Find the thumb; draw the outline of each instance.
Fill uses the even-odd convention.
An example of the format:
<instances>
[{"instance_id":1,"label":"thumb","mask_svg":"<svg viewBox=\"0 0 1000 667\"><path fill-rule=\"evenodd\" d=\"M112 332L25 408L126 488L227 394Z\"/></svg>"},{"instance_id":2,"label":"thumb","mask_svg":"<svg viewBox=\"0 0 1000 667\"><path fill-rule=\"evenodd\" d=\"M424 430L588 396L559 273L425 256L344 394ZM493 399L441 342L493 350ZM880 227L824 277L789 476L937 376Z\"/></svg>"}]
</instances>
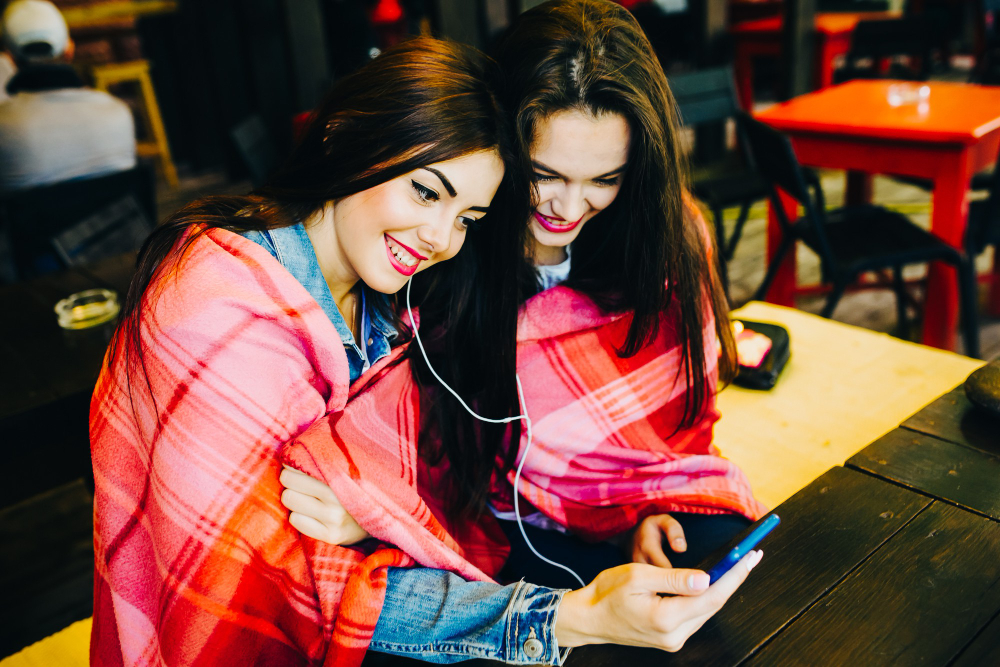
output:
<instances>
[{"instance_id":1,"label":"thumb","mask_svg":"<svg viewBox=\"0 0 1000 667\"><path fill-rule=\"evenodd\" d=\"M673 568L661 568L649 565L634 564L633 567L639 568L637 582L643 584L652 592L673 595L695 596L704 593L709 587L709 575L701 570Z\"/></svg>"}]
</instances>

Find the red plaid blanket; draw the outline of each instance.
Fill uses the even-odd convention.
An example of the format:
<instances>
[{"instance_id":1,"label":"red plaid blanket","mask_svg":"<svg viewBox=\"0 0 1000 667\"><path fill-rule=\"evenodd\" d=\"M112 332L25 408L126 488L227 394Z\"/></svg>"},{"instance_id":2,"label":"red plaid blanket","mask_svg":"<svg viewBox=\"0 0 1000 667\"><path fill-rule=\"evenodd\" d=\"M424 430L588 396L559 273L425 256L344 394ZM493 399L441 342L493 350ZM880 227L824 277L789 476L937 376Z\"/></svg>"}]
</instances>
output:
<instances>
[{"instance_id":1,"label":"red plaid blanket","mask_svg":"<svg viewBox=\"0 0 1000 667\"><path fill-rule=\"evenodd\" d=\"M360 664L384 600L386 567L412 564L411 556L427 565L449 569L471 580L489 577L465 558L496 567L482 552L461 550L415 492L417 400L406 363L386 370L398 351L349 390L349 371L340 339L330 320L302 286L259 246L225 230L214 229L197 238L181 262L164 268L154 285L156 298L143 309L141 321L149 392L141 369L128 368L121 357L101 375L93 398L90 427L95 480L95 602L90 661L95 665ZM398 548L346 549L302 538L288 523L278 478L283 458L332 484L346 507L373 534Z\"/></svg>"},{"instance_id":2,"label":"red plaid blanket","mask_svg":"<svg viewBox=\"0 0 1000 667\"><path fill-rule=\"evenodd\" d=\"M524 498L551 519L592 540L604 539L631 528L648 515L673 512L712 513L734 512L756 521L767 509L754 498L748 481L740 469L720 455L713 443L713 426L720 416L715 406L719 346L710 312L705 327L706 354L704 362L712 385L711 403L690 428L678 430L688 389L681 367L681 348L676 329L676 308L668 308L661 316L657 338L632 357L621 359L615 350L624 342L630 318L603 313L587 296L566 287L555 287L528 299L519 317L517 365L533 427L533 444L524 465L519 489ZM492 502L500 510L511 511L514 472L495 487ZM692 223L702 225L710 250L711 240L704 220L691 198L686 200ZM522 456L527 436L522 430Z\"/></svg>"}]
</instances>

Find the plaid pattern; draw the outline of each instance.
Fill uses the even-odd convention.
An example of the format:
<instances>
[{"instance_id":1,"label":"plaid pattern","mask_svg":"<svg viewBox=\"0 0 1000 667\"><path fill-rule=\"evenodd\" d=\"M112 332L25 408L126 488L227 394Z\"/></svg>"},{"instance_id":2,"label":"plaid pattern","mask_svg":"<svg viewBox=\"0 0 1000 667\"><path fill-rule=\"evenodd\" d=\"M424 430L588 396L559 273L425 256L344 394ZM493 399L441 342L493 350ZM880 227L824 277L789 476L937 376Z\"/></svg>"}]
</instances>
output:
<instances>
[{"instance_id":1,"label":"plaid pattern","mask_svg":"<svg viewBox=\"0 0 1000 667\"><path fill-rule=\"evenodd\" d=\"M601 540L631 528L648 515L675 512L714 514L734 511L755 521L767 511L756 499L744 474L712 445L712 429L719 416L715 403L719 350L711 315L705 327L706 363L713 395L706 409L690 428L678 430L689 390L681 369L681 348L676 329L676 307L670 307L661 316L657 338L630 358L620 358L615 350L625 340L631 318L604 314L587 296L566 287L554 287L528 299L519 318L517 364L533 429L533 444L522 471L520 491L524 498L547 516L588 539ZM512 510L513 471L495 487L492 502L499 510ZM705 223L689 199L689 212ZM527 435L523 432L521 446L523 451Z\"/></svg>"},{"instance_id":2,"label":"plaid pattern","mask_svg":"<svg viewBox=\"0 0 1000 667\"><path fill-rule=\"evenodd\" d=\"M141 314L148 388L141 369L127 368L121 359L102 373L93 397L90 426L95 482L95 605L90 657L93 665L360 664L384 600L387 567L413 564L410 553L426 565L447 568L467 578L487 579L434 519L415 491L417 401L405 363L386 369L399 350L350 387L347 361L334 326L308 292L258 245L226 230L213 229L198 237L182 260L161 269ZM364 552L303 539L288 523L278 478L283 458L332 484L346 507L374 534L401 549L381 546Z\"/></svg>"}]
</instances>

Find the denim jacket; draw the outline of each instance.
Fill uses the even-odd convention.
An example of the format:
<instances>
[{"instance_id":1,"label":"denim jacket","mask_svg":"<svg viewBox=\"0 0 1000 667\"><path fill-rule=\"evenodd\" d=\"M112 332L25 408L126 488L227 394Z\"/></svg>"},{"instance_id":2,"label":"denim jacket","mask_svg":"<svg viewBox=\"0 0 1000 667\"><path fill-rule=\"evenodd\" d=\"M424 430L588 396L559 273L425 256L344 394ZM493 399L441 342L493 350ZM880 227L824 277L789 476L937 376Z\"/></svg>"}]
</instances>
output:
<instances>
[{"instance_id":1,"label":"denim jacket","mask_svg":"<svg viewBox=\"0 0 1000 667\"><path fill-rule=\"evenodd\" d=\"M562 664L569 651L559 651L554 632L557 608L565 591L536 586L522 581L508 586L482 582L469 582L446 571L427 568L389 568L385 600L370 646L375 651L414 658L433 663L451 663L474 658L485 658L515 664ZM281 263L307 290L320 305L340 334L348 358L351 382L390 351L390 341L398 333L362 300L362 329L365 347L359 346L339 311L321 271L311 242L303 226L299 224L289 227L268 230L241 232L244 237L259 244Z\"/></svg>"}]
</instances>

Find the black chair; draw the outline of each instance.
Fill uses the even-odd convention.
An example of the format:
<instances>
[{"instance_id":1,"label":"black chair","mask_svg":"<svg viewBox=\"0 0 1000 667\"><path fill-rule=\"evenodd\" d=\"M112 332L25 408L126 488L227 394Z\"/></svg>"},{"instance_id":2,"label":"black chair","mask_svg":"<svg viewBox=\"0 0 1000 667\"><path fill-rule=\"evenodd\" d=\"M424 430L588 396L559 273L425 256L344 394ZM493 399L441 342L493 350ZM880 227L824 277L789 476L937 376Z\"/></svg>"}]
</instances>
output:
<instances>
[{"instance_id":1,"label":"black chair","mask_svg":"<svg viewBox=\"0 0 1000 667\"><path fill-rule=\"evenodd\" d=\"M98 177L68 181L13 193L0 198L0 236L9 256L7 266L1 267L4 281L20 280L69 267L87 264L100 259L138 248L156 222L155 173L150 164L141 163L133 169Z\"/></svg>"},{"instance_id":2,"label":"black chair","mask_svg":"<svg viewBox=\"0 0 1000 667\"><path fill-rule=\"evenodd\" d=\"M832 289L821 313L823 317L830 317L847 287L867 272L892 269L900 329L905 337L907 329L906 294L902 273L905 265L943 260L957 269L960 285L960 298L966 354L975 357L979 355L976 304L976 284L972 264L960 251L949 246L899 213L874 205L850 206L827 212L819 178L801 168L788 137L742 113L739 119L756 165L769 182L771 199L782 231L782 239L755 298L763 299L787 253L794 250L796 241L802 241L819 256L823 283L832 283ZM778 197L778 187L803 206L805 214L794 222L788 219Z\"/></svg>"},{"instance_id":3,"label":"black chair","mask_svg":"<svg viewBox=\"0 0 1000 667\"><path fill-rule=\"evenodd\" d=\"M986 198L970 202L965 241L966 254L970 263L990 245L994 246L996 252L1000 252L1000 154L998 154L997 164L992 173L982 175L988 182L989 194Z\"/></svg>"},{"instance_id":4,"label":"black chair","mask_svg":"<svg viewBox=\"0 0 1000 667\"><path fill-rule=\"evenodd\" d=\"M272 139L261 115L251 115L232 128L230 133L239 155L247 169L253 186L257 187L263 185L278 165L278 155Z\"/></svg>"},{"instance_id":5,"label":"black chair","mask_svg":"<svg viewBox=\"0 0 1000 667\"><path fill-rule=\"evenodd\" d=\"M851 35L851 48L846 57L845 66L836 72L835 79L840 82L852 79L888 78L914 80L926 80L930 73L933 39L932 23L919 15L894 19L859 21ZM892 59L900 56L909 57L909 67L893 62L885 73L879 70L882 59Z\"/></svg>"},{"instance_id":6,"label":"black chair","mask_svg":"<svg viewBox=\"0 0 1000 667\"><path fill-rule=\"evenodd\" d=\"M720 160L704 169L708 176L695 179L692 185L693 193L712 210L719 256L720 274L728 294L728 279L726 262L732 260L752 204L767 197L769 193L768 184L746 158L746 152L737 127L740 151L728 153ZM690 127L706 126L712 124L721 125L741 112L736 97L731 67L722 67L671 76L669 82L683 125ZM723 210L739 205L740 209L733 233L727 241L723 219Z\"/></svg>"}]
</instances>

